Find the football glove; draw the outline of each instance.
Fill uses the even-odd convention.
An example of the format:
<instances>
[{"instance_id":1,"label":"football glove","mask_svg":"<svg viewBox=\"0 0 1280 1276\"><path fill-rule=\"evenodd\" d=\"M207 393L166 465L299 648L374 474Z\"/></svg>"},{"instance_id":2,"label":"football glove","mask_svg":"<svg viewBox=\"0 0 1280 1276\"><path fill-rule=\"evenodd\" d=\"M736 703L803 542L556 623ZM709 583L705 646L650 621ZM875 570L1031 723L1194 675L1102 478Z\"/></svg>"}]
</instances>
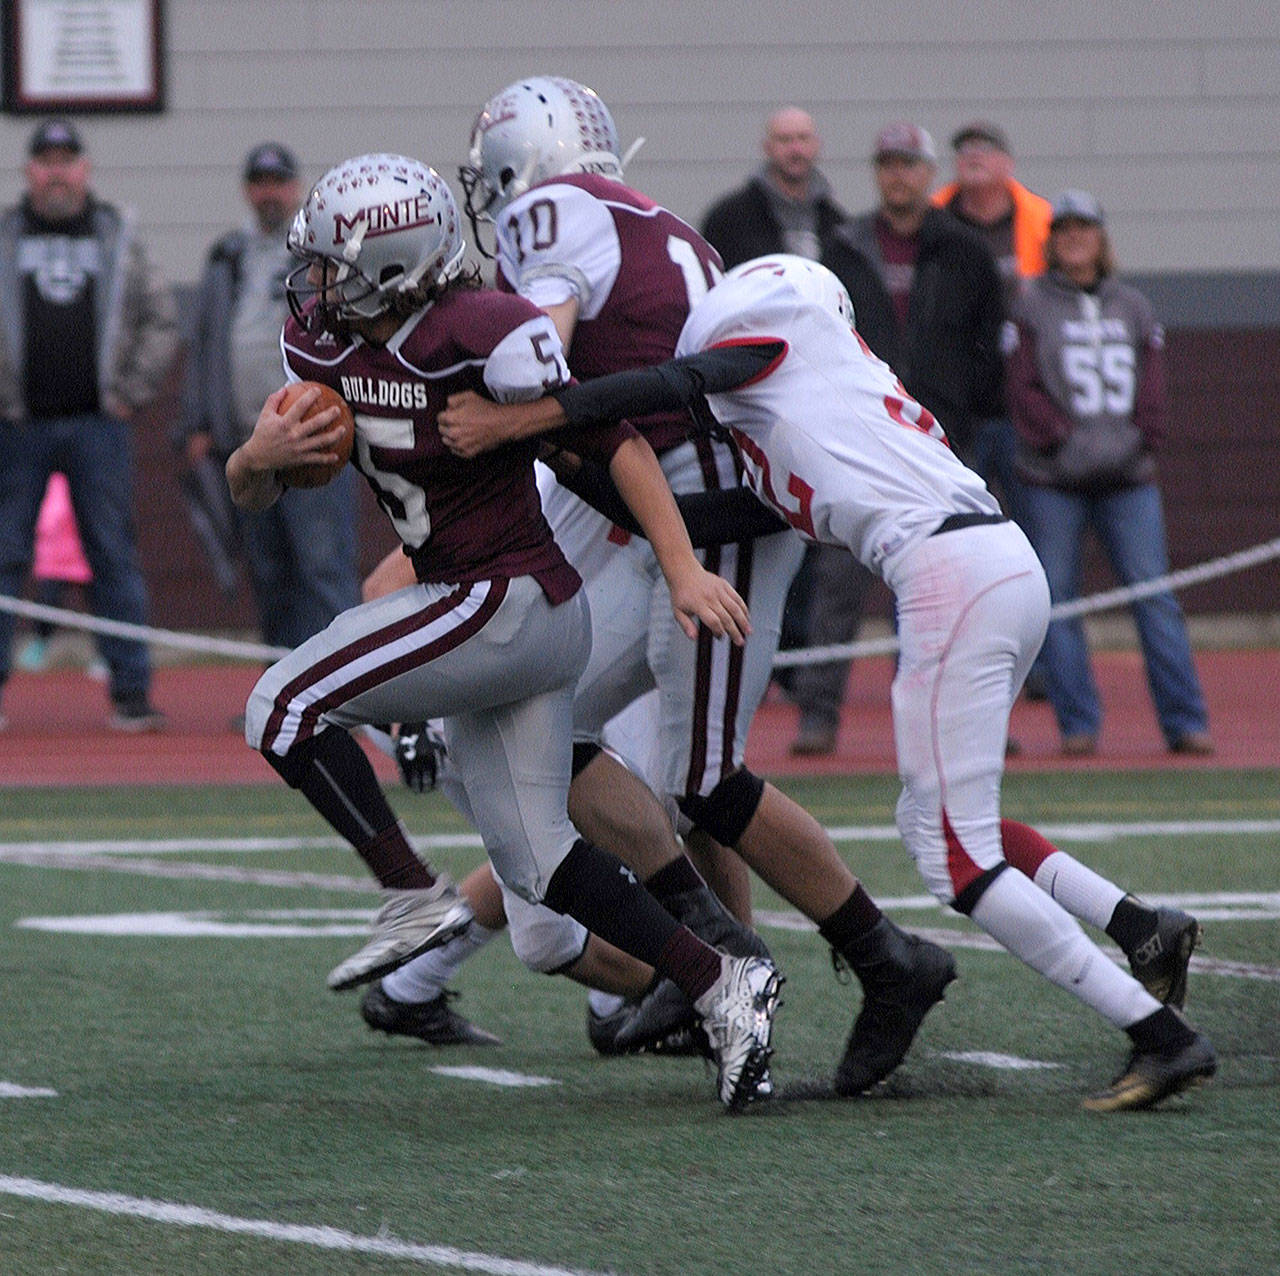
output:
<instances>
[{"instance_id":1,"label":"football glove","mask_svg":"<svg viewBox=\"0 0 1280 1276\"><path fill-rule=\"evenodd\" d=\"M431 792L436 786L440 765L446 751L444 740L437 730L426 723L401 723L396 734L395 756L404 782L411 790L420 793Z\"/></svg>"}]
</instances>

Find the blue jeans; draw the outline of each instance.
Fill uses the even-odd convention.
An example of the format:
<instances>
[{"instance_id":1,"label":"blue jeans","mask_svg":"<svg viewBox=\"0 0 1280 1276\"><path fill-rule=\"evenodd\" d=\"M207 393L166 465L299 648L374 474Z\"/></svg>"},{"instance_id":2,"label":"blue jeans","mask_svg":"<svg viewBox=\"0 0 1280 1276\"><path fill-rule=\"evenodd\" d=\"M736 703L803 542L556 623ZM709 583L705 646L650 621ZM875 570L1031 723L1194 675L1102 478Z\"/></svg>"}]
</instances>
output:
<instances>
[{"instance_id":1,"label":"blue jeans","mask_svg":"<svg viewBox=\"0 0 1280 1276\"><path fill-rule=\"evenodd\" d=\"M347 465L329 485L313 489L287 489L271 507L259 513L241 513L242 539L263 638L268 644L294 649L327 626L339 613L359 603L356 488L357 472Z\"/></svg>"},{"instance_id":2,"label":"blue jeans","mask_svg":"<svg viewBox=\"0 0 1280 1276\"><path fill-rule=\"evenodd\" d=\"M1079 597L1083 543L1086 525L1094 529L1121 584L1129 585L1161 576L1169 570L1162 505L1156 485L1149 483L1096 496L1031 485L1025 489L1031 525L1030 537L1046 571L1054 604ZM1149 689L1165 741L1170 745L1186 734L1206 730L1207 714L1182 611L1172 593L1163 593L1131 604L1144 658ZM1103 710L1090 666L1082 621L1078 618L1050 623L1040 659L1062 736L1098 734Z\"/></svg>"},{"instance_id":3,"label":"blue jeans","mask_svg":"<svg viewBox=\"0 0 1280 1276\"><path fill-rule=\"evenodd\" d=\"M136 624L146 624L147 595L138 557L132 505L132 441L130 424L104 414L84 414L36 421L0 423L0 593L18 596L32 563L36 520L50 474L59 470L66 475L82 545L94 578L87 591L94 616ZM116 703L148 695L151 678L150 657L145 643L103 636L97 646L110 671L110 694ZM14 620L11 613L0 611L0 684L8 677Z\"/></svg>"}]
</instances>

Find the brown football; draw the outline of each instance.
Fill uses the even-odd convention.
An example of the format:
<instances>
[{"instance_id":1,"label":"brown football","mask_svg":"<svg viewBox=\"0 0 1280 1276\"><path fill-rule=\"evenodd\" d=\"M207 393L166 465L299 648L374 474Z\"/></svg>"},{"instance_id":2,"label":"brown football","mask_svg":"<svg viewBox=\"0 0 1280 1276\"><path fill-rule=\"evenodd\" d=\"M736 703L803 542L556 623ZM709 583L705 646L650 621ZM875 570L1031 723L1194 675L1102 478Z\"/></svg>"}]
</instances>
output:
<instances>
[{"instance_id":1,"label":"brown football","mask_svg":"<svg viewBox=\"0 0 1280 1276\"><path fill-rule=\"evenodd\" d=\"M339 459L329 464L313 464L292 466L280 471L279 476L285 486L293 488L318 488L332 481L348 462L354 442L355 426L353 414L348 404L335 390L321 383L309 381L288 384L280 410L282 414L301 394L310 389L320 390L320 396L304 418L306 420L331 406L341 409L337 423L344 431L334 447Z\"/></svg>"}]
</instances>

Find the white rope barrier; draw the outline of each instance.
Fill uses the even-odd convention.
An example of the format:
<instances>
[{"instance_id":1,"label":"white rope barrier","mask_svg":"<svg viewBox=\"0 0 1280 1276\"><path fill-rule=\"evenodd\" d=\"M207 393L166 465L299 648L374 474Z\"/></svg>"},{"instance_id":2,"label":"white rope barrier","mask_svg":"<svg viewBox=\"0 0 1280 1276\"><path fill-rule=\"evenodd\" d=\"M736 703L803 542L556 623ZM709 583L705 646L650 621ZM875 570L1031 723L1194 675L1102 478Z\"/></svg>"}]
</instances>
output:
<instances>
[{"instance_id":1,"label":"white rope barrier","mask_svg":"<svg viewBox=\"0 0 1280 1276\"><path fill-rule=\"evenodd\" d=\"M1137 600L1170 591L1176 591L1205 581L1222 577L1280 558L1280 537L1251 548L1128 586L1119 587L1087 597L1056 604L1050 610L1050 619L1061 620L1124 607ZM778 668L826 663L851 658L893 654L898 650L898 639L892 637L779 652L773 664Z\"/></svg>"},{"instance_id":2,"label":"white rope barrier","mask_svg":"<svg viewBox=\"0 0 1280 1276\"><path fill-rule=\"evenodd\" d=\"M254 662L271 662L288 653L289 649L254 643L157 628L89 616L82 613L30 602L0 593L0 610L39 621L45 621L65 628L146 642L153 645Z\"/></svg>"},{"instance_id":3,"label":"white rope barrier","mask_svg":"<svg viewBox=\"0 0 1280 1276\"><path fill-rule=\"evenodd\" d=\"M67 628L146 642L157 646L260 663L273 661L289 652L286 648L112 621L0 594L0 610ZM1259 545L1155 578L1052 606L1051 619L1059 620L1122 608L1137 600L1170 591L1176 591L1280 559L1280 537ZM773 664L779 668L825 663L837 660L892 654L898 650L898 638L891 637L779 652Z\"/></svg>"}]
</instances>

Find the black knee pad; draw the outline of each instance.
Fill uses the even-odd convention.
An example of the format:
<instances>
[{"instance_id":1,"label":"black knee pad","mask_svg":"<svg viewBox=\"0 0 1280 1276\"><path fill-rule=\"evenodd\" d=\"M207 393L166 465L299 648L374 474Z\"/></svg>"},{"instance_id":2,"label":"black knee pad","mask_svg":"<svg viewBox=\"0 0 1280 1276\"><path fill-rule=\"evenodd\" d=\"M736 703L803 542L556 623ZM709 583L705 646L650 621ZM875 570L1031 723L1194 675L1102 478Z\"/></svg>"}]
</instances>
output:
<instances>
[{"instance_id":1,"label":"black knee pad","mask_svg":"<svg viewBox=\"0 0 1280 1276\"><path fill-rule=\"evenodd\" d=\"M594 742L574 742L572 748L572 775L575 779L602 751L601 745Z\"/></svg>"},{"instance_id":2,"label":"black knee pad","mask_svg":"<svg viewBox=\"0 0 1280 1276\"><path fill-rule=\"evenodd\" d=\"M954 911L969 916L993 881L1010 866L1006 863L1001 863L978 876L956 896L951 905Z\"/></svg>"},{"instance_id":3,"label":"black knee pad","mask_svg":"<svg viewBox=\"0 0 1280 1276\"><path fill-rule=\"evenodd\" d=\"M764 781L743 767L719 782L707 796L694 795L677 798L677 804L686 818L724 846L735 847L757 810L763 795Z\"/></svg>"}]
</instances>

